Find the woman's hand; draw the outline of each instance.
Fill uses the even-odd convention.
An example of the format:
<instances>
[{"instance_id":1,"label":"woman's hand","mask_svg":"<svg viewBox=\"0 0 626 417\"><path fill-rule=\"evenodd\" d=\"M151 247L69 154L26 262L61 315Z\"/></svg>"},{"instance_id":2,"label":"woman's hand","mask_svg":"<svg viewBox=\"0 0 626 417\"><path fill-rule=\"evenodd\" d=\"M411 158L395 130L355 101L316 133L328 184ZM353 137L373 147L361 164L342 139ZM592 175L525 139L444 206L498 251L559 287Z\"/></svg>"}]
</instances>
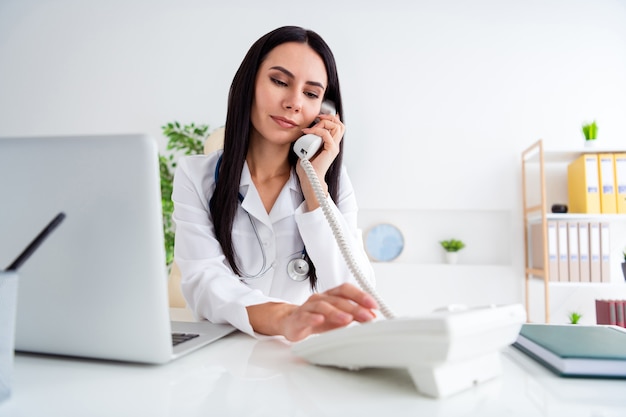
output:
<instances>
[{"instance_id":1,"label":"woman's hand","mask_svg":"<svg viewBox=\"0 0 626 417\"><path fill-rule=\"evenodd\" d=\"M322 149L315 157L311 159L311 162L322 182L327 171L339 152L340 148L340 143L343 138L345 131L345 126L341 121L339 115L333 115L321 114L317 117L321 120L311 128L303 129L303 134L313 134L322 138Z\"/></svg>"},{"instance_id":2,"label":"woman's hand","mask_svg":"<svg viewBox=\"0 0 626 417\"><path fill-rule=\"evenodd\" d=\"M319 333L345 326L354 321L361 322L368 322L376 317L373 310L378 307L373 297L351 284L346 283L325 292L312 295L305 303L300 306L276 303L270 303L247 307L250 322L256 332L271 335L280 334L290 341L299 341L312 334Z\"/></svg>"},{"instance_id":3,"label":"woman's hand","mask_svg":"<svg viewBox=\"0 0 626 417\"><path fill-rule=\"evenodd\" d=\"M333 115L319 114L320 122L310 128L303 129L303 134L313 134L322 138L322 147L320 152L313 158L310 161L325 191L327 191L327 186L324 180L326 173L340 151L340 144L345 132L345 127L338 115ZM296 169L307 205L309 211L313 210L319 206L314 194L310 186L310 183L302 167L298 163Z\"/></svg>"}]
</instances>

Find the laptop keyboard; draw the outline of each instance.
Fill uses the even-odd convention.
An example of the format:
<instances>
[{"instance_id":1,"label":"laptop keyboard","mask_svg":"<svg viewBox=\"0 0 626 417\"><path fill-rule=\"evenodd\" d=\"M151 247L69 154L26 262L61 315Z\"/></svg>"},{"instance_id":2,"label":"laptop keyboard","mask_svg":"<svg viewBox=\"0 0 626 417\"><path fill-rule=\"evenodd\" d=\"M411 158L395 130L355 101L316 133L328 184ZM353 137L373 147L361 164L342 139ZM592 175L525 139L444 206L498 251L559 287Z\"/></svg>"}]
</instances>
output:
<instances>
[{"instance_id":1,"label":"laptop keyboard","mask_svg":"<svg viewBox=\"0 0 626 417\"><path fill-rule=\"evenodd\" d=\"M172 333L172 340L173 346L175 346L179 344L199 336L198 334L190 333Z\"/></svg>"}]
</instances>

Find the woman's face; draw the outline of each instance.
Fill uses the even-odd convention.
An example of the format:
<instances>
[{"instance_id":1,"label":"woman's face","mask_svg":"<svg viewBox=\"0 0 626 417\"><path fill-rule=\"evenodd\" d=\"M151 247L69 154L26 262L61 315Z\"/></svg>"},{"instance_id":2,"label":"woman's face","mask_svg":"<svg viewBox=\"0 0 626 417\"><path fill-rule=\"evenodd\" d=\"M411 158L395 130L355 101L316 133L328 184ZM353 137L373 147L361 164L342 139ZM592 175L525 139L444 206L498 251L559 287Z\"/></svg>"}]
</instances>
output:
<instances>
[{"instance_id":1,"label":"woman's face","mask_svg":"<svg viewBox=\"0 0 626 417\"><path fill-rule=\"evenodd\" d=\"M310 125L319 113L328 78L323 60L317 53L306 44L294 42L288 42L275 47L267 56L261 64L256 77L255 86L255 93L251 109L252 139L264 139L276 144L289 144L303 135L302 130Z\"/></svg>"}]
</instances>

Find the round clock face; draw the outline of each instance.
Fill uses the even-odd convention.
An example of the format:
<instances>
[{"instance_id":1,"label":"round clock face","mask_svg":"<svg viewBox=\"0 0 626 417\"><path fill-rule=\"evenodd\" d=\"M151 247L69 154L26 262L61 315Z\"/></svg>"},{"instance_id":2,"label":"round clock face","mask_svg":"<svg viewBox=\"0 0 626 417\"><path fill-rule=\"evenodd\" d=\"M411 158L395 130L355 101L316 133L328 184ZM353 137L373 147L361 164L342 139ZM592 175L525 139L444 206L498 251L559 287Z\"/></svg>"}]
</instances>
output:
<instances>
[{"instance_id":1,"label":"round clock face","mask_svg":"<svg viewBox=\"0 0 626 417\"><path fill-rule=\"evenodd\" d=\"M401 253L404 247L404 239L400 230L396 227L390 224L380 224L375 226L367 232L365 240L365 249L370 258L375 261L387 262L396 259Z\"/></svg>"}]
</instances>

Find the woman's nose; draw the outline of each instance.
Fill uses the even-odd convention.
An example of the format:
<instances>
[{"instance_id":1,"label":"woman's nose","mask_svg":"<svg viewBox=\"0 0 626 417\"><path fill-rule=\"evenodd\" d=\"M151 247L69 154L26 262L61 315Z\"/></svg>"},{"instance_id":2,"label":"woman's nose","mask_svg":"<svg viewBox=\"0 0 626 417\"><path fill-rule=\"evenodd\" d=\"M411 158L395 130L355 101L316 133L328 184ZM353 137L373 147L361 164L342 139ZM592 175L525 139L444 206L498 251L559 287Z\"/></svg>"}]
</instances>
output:
<instances>
[{"instance_id":1,"label":"woman's nose","mask_svg":"<svg viewBox=\"0 0 626 417\"><path fill-rule=\"evenodd\" d=\"M289 110L295 111L296 112L300 112L302 109L302 99L301 95L296 93L297 94L290 94L286 97L285 98L284 103L284 107Z\"/></svg>"}]
</instances>

